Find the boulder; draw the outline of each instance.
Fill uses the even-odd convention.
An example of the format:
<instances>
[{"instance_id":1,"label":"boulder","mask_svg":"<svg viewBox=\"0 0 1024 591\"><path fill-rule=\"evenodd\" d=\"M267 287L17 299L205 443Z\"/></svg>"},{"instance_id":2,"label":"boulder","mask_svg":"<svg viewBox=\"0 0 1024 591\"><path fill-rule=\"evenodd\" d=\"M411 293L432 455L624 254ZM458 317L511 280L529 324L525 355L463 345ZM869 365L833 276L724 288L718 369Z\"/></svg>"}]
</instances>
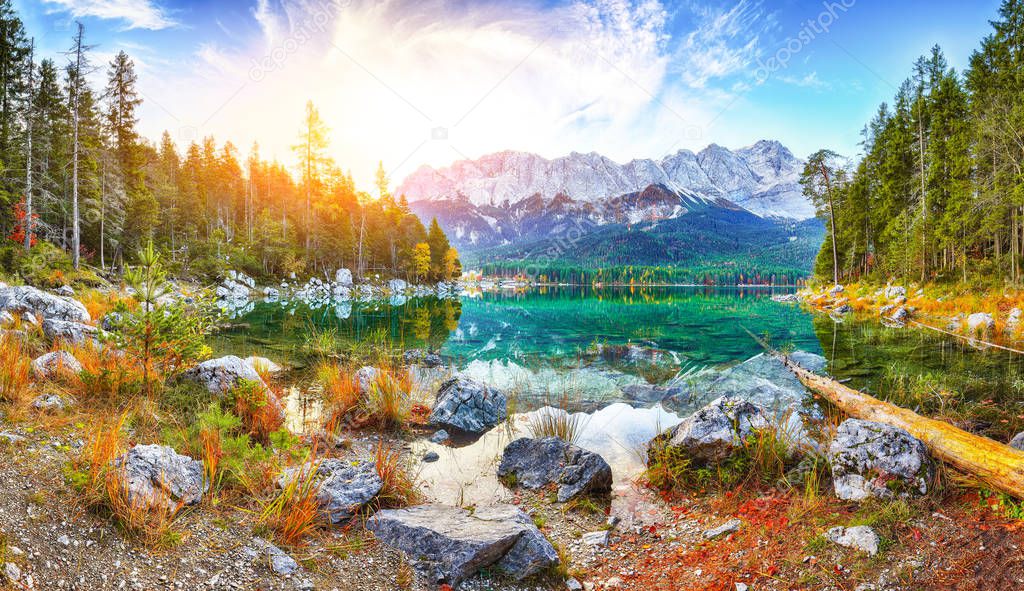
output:
<instances>
[{"instance_id":1,"label":"boulder","mask_svg":"<svg viewBox=\"0 0 1024 591\"><path fill-rule=\"evenodd\" d=\"M771 296L772 300L779 303L800 303L800 297L796 294L779 294Z\"/></svg>"},{"instance_id":2,"label":"boulder","mask_svg":"<svg viewBox=\"0 0 1024 591\"><path fill-rule=\"evenodd\" d=\"M497 473L500 478L514 478L516 484L531 489L538 489L553 484L558 486L557 502L565 502L581 494L610 492L612 484L612 470L606 461L598 454L585 450L556 437L537 439L523 437L512 442L504 450Z\"/></svg>"},{"instance_id":3,"label":"boulder","mask_svg":"<svg viewBox=\"0 0 1024 591\"><path fill-rule=\"evenodd\" d=\"M60 297L29 286L19 286L0 289L0 310L22 315L37 314L43 318L51 318L70 322L85 323L91 320L90 315L84 305L73 299Z\"/></svg>"},{"instance_id":4,"label":"boulder","mask_svg":"<svg viewBox=\"0 0 1024 591\"><path fill-rule=\"evenodd\" d=\"M855 419L847 419L839 427L828 453L836 495L843 500L862 500L870 497L887 498L926 493L934 471L931 458L924 444L902 429L885 424Z\"/></svg>"},{"instance_id":5,"label":"boulder","mask_svg":"<svg viewBox=\"0 0 1024 591\"><path fill-rule=\"evenodd\" d=\"M15 319L13 315L5 310L0 312L0 329L6 329L11 327L15 325Z\"/></svg>"},{"instance_id":6,"label":"boulder","mask_svg":"<svg viewBox=\"0 0 1024 591\"><path fill-rule=\"evenodd\" d=\"M55 292L58 296L65 297L74 297L75 293L74 289L68 285L63 285L55 290Z\"/></svg>"},{"instance_id":7,"label":"boulder","mask_svg":"<svg viewBox=\"0 0 1024 591\"><path fill-rule=\"evenodd\" d=\"M39 379L47 379L62 373L76 374L82 371L82 367L78 360L71 354L65 351L54 351L36 358L31 364L33 375Z\"/></svg>"},{"instance_id":8,"label":"boulder","mask_svg":"<svg viewBox=\"0 0 1024 591\"><path fill-rule=\"evenodd\" d=\"M258 372L262 370L264 373L275 374L280 372L284 369L282 366L265 357L257 356L250 356L244 359L252 368Z\"/></svg>"},{"instance_id":9,"label":"boulder","mask_svg":"<svg viewBox=\"0 0 1024 591\"><path fill-rule=\"evenodd\" d=\"M833 296L836 296L844 291L844 285L836 284L828 290L828 293Z\"/></svg>"},{"instance_id":10,"label":"boulder","mask_svg":"<svg viewBox=\"0 0 1024 591\"><path fill-rule=\"evenodd\" d=\"M1024 451L1024 431L1016 434L1010 441L1008 445L1013 448Z\"/></svg>"},{"instance_id":11,"label":"boulder","mask_svg":"<svg viewBox=\"0 0 1024 591\"><path fill-rule=\"evenodd\" d=\"M387 288L392 294L401 293L407 290L410 287L406 281L399 279L393 279L387 282Z\"/></svg>"},{"instance_id":12,"label":"boulder","mask_svg":"<svg viewBox=\"0 0 1024 591\"><path fill-rule=\"evenodd\" d=\"M129 501L149 507L162 507L173 510L180 505L196 505L210 486L204 480L203 464L199 461L177 453L172 448L153 444L136 446L113 461L118 476L127 490Z\"/></svg>"},{"instance_id":13,"label":"boulder","mask_svg":"<svg viewBox=\"0 0 1024 591\"><path fill-rule=\"evenodd\" d=\"M481 569L491 568L518 580L540 572L559 563L558 553L524 512L510 504L479 507L473 512L460 508L431 504L377 512L366 524L366 528L375 534L376 539L407 554L432 582L456 587Z\"/></svg>"},{"instance_id":14,"label":"boulder","mask_svg":"<svg viewBox=\"0 0 1024 591\"><path fill-rule=\"evenodd\" d=\"M241 382L248 381L263 383L259 374L248 361L232 355L205 361L199 364L183 373L182 378L198 383L214 394L223 394L231 390Z\"/></svg>"},{"instance_id":15,"label":"boulder","mask_svg":"<svg viewBox=\"0 0 1024 591\"><path fill-rule=\"evenodd\" d=\"M61 320L54 318L47 318L43 320L42 329L45 336L52 341L57 340L61 340L68 343L76 344L80 344L96 337L98 333L97 329L92 326L78 322Z\"/></svg>"},{"instance_id":16,"label":"boulder","mask_svg":"<svg viewBox=\"0 0 1024 591\"><path fill-rule=\"evenodd\" d=\"M434 433L430 436L429 441L437 444L441 444L449 440L450 436L448 432L443 429L439 429Z\"/></svg>"},{"instance_id":17,"label":"boulder","mask_svg":"<svg viewBox=\"0 0 1024 591\"><path fill-rule=\"evenodd\" d=\"M894 299L902 297L905 298L907 294L906 288L901 286L887 286L884 294L887 299Z\"/></svg>"},{"instance_id":18,"label":"boulder","mask_svg":"<svg viewBox=\"0 0 1024 591\"><path fill-rule=\"evenodd\" d=\"M404 363L408 365L421 365L428 368L435 368L443 365L443 359L437 353L430 353L420 349L413 349L405 352L403 356Z\"/></svg>"},{"instance_id":19,"label":"boulder","mask_svg":"<svg viewBox=\"0 0 1024 591\"><path fill-rule=\"evenodd\" d=\"M768 421L763 411L757 406L747 401L731 396L724 396L715 400L681 422L666 434L660 436L651 442L648 446L663 445L674 448L682 448L688 457L706 463L718 462L728 457L734 449L742 445L744 440L755 430L767 427Z\"/></svg>"},{"instance_id":20,"label":"boulder","mask_svg":"<svg viewBox=\"0 0 1024 591\"><path fill-rule=\"evenodd\" d=\"M349 519L364 505L374 498L384 486L374 462L352 462L333 458L320 461L315 474L318 504L329 522L336 524ZM280 488L285 488L297 477L303 476L305 471L312 470L314 466L306 465L285 470L279 478L277 483Z\"/></svg>"},{"instance_id":21,"label":"boulder","mask_svg":"<svg viewBox=\"0 0 1024 591\"><path fill-rule=\"evenodd\" d=\"M1014 307L1010 310L1007 317L1007 327L1015 327L1019 325L1024 317L1024 312L1019 308Z\"/></svg>"},{"instance_id":22,"label":"boulder","mask_svg":"<svg viewBox=\"0 0 1024 591\"><path fill-rule=\"evenodd\" d=\"M974 313L967 316L966 324L968 331L975 332L982 332L991 331L995 326L995 322L992 316L987 313Z\"/></svg>"},{"instance_id":23,"label":"boulder","mask_svg":"<svg viewBox=\"0 0 1024 591\"><path fill-rule=\"evenodd\" d=\"M280 417L284 418L284 409L276 394L268 387L254 367L248 361L232 355L219 358L208 360L182 373L182 379L194 382L204 387L211 393L222 396L243 382L254 382L262 388L267 401Z\"/></svg>"},{"instance_id":24,"label":"boulder","mask_svg":"<svg viewBox=\"0 0 1024 591\"><path fill-rule=\"evenodd\" d=\"M354 375L354 381L359 392L363 394L367 394L380 375L380 371L378 368L370 366L364 366L357 370Z\"/></svg>"},{"instance_id":25,"label":"boulder","mask_svg":"<svg viewBox=\"0 0 1024 591\"><path fill-rule=\"evenodd\" d=\"M273 572L279 575L286 576L293 574L300 569L299 565L293 558L276 546L265 540L257 537L253 539L253 548L246 552L255 559L261 557L266 560Z\"/></svg>"},{"instance_id":26,"label":"boulder","mask_svg":"<svg viewBox=\"0 0 1024 591\"><path fill-rule=\"evenodd\" d=\"M907 321L909 317L909 311L904 307L898 307L890 314L889 318L896 322L903 323Z\"/></svg>"},{"instance_id":27,"label":"boulder","mask_svg":"<svg viewBox=\"0 0 1024 591\"><path fill-rule=\"evenodd\" d=\"M862 525L861 526L847 527L838 526L829 529L826 534L826 538L834 543L844 547L859 550L873 556L877 554L879 549L880 540L877 534L871 527Z\"/></svg>"},{"instance_id":28,"label":"boulder","mask_svg":"<svg viewBox=\"0 0 1024 591\"><path fill-rule=\"evenodd\" d=\"M32 403L32 407L37 410L44 411L60 411L71 405L72 403L70 399L66 400L60 396L55 394L44 394L35 398Z\"/></svg>"},{"instance_id":29,"label":"boulder","mask_svg":"<svg viewBox=\"0 0 1024 591\"><path fill-rule=\"evenodd\" d=\"M480 434L502 422L507 416L507 397L502 391L462 376L456 376L442 383L437 393L434 407L429 418L431 424L448 428L452 428L469 433Z\"/></svg>"},{"instance_id":30,"label":"boulder","mask_svg":"<svg viewBox=\"0 0 1024 591\"><path fill-rule=\"evenodd\" d=\"M346 268L336 270L334 282L336 285L351 288L353 285L353 277L351 271Z\"/></svg>"}]
</instances>

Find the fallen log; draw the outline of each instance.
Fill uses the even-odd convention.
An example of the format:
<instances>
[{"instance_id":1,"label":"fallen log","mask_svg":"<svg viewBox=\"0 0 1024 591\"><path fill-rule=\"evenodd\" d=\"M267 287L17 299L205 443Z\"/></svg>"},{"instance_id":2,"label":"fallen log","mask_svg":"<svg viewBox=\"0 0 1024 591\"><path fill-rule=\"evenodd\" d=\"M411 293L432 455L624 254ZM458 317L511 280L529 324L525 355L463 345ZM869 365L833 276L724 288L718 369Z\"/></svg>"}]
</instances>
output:
<instances>
[{"instance_id":1,"label":"fallen log","mask_svg":"<svg viewBox=\"0 0 1024 591\"><path fill-rule=\"evenodd\" d=\"M935 457L952 466L979 479L991 488L1024 500L1024 452L987 438L964 431L945 422L920 416L913 412L850 388L834 380L808 371L783 355L781 360L800 380L809 389L823 396L851 417L887 424L904 429L924 443Z\"/></svg>"}]
</instances>

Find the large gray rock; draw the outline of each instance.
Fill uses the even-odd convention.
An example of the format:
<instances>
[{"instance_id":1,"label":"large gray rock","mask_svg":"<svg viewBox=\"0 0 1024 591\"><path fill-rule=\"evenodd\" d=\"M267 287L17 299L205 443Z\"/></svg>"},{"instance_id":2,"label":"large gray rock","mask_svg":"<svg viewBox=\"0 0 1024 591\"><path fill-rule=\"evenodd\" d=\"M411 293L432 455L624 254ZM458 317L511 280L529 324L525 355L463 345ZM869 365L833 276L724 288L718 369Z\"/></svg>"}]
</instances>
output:
<instances>
[{"instance_id":1,"label":"large gray rock","mask_svg":"<svg viewBox=\"0 0 1024 591\"><path fill-rule=\"evenodd\" d=\"M114 460L115 472L126 487L130 502L149 507L163 507L173 509L180 505L193 505L199 503L209 486L204 480L202 463L187 456L177 454L172 448L153 444L137 445L123 455Z\"/></svg>"},{"instance_id":2,"label":"large gray rock","mask_svg":"<svg viewBox=\"0 0 1024 591\"><path fill-rule=\"evenodd\" d=\"M457 376L444 382L438 390L434 407L429 418L431 424L460 430L464 432L477 434L482 433L502 422L507 416L507 397L502 391L462 376Z\"/></svg>"},{"instance_id":3,"label":"large gray rock","mask_svg":"<svg viewBox=\"0 0 1024 591\"><path fill-rule=\"evenodd\" d=\"M208 389L211 393L218 394L226 393L244 381L248 381L262 383L262 378L252 365L246 360L233 355L204 361L183 373L183 378L197 383Z\"/></svg>"},{"instance_id":4,"label":"large gray rock","mask_svg":"<svg viewBox=\"0 0 1024 591\"><path fill-rule=\"evenodd\" d=\"M351 271L346 268L341 268L336 271L335 278L335 284L341 286L349 288L353 287L353 277Z\"/></svg>"},{"instance_id":5,"label":"large gray rock","mask_svg":"<svg viewBox=\"0 0 1024 591\"><path fill-rule=\"evenodd\" d=\"M836 495L844 500L862 500L870 497L887 498L926 493L933 474L933 464L924 444L902 429L888 425L856 419L847 419L839 427L828 453Z\"/></svg>"},{"instance_id":6,"label":"large gray rock","mask_svg":"<svg viewBox=\"0 0 1024 591\"><path fill-rule=\"evenodd\" d=\"M85 306L78 301L45 292L30 286L17 286L0 289L0 310L21 314L37 314L42 317L81 323L89 322L91 318Z\"/></svg>"},{"instance_id":7,"label":"large gray rock","mask_svg":"<svg viewBox=\"0 0 1024 591\"><path fill-rule=\"evenodd\" d=\"M284 418L284 409L276 394L268 387L254 367L248 360L231 355L205 361L182 373L182 379L192 381L206 388L211 394L224 395L243 382L253 382L261 387L268 403L280 417Z\"/></svg>"},{"instance_id":8,"label":"large gray rock","mask_svg":"<svg viewBox=\"0 0 1024 591\"><path fill-rule=\"evenodd\" d=\"M83 368L78 360L72 355L65 351L54 351L36 358L31 364L33 375L39 379L47 379L62 373L75 374L81 372Z\"/></svg>"},{"instance_id":9,"label":"large gray rock","mask_svg":"<svg viewBox=\"0 0 1024 591\"><path fill-rule=\"evenodd\" d=\"M599 455L568 443L557 437L547 437L542 439L520 438L510 443L505 449L497 473L500 478L514 477L516 484L532 489L538 489L554 483L558 486L557 498L559 502L565 502L583 493L603 493L611 490L612 480L612 470L606 461Z\"/></svg>"},{"instance_id":10,"label":"large gray rock","mask_svg":"<svg viewBox=\"0 0 1024 591\"><path fill-rule=\"evenodd\" d=\"M378 473L374 462L352 462L335 459L327 459L320 462L316 469L317 501L326 519L333 523L339 523L349 519L364 505L374 498L383 489L383 483ZM298 468L291 468L284 471L278 480L278 487L285 488L294 478L303 476L313 466L305 465Z\"/></svg>"},{"instance_id":11,"label":"large gray rock","mask_svg":"<svg viewBox=\"0 0 1024 591\"><path fill-rule=\"evenodd\" d=\"M1016 434L1010 441L1008 445L1013 448L1024 451L1024 431Z\"/></svg>"},{"instance_id":12,"label":"large gray rock","mask_svg":"<svg viewBox=\"0 0 1024 591\"><path fill-rule=\"evenodd\" d=\"M52 318L47 318L43 320L42 327L43 332L46 337L51 340L60 340L68 343L79 344L95 338L98 334L98 330L94 327L83 323Z\"/></svg>"},{"instance_id":13,"label":"large gray rock","mask_svg":"<svg viewBox=\"0 0 1024 591\"><path fill-rule=\"evenodd\" d=\"M651 445L664 445L674 448L682 448L687 456L701 462L711 463L723 460L731 454L734 449L741 446L746 438L755 430L767 427L769 423L763 411L757 406L745 400L729 396L724 396L712 402L681 422L670 431L651 442Z\"/></svg>"},{"instance_id":14,"label":"large gray rock","mask_svg":"<svg viewBox=\"0 0 1024 591\"><path fill-rule=\"evenodd\" d=\"M968 316L966 320L967 329L972 332L980 332L991 331L995 326L995 322L992 316L987 313L973 313Z\"/></svg>"},{"instance_id":15,"label":"large gray rock","mask_svg":"<svg viewBox=\"0 0 1024 591\"><path fill-rule=\"evenodd\" d=\"M473 512L460 508L437 505L421 505L405 509L380 511L367 521L366 527L383 543L405 552L433 582L457 586L481 569L492 567L516 579L521 579L542 571L559 563L557 552L521 509L508 505L497 505L478 508Z\"/></svg>"}]
</instances>

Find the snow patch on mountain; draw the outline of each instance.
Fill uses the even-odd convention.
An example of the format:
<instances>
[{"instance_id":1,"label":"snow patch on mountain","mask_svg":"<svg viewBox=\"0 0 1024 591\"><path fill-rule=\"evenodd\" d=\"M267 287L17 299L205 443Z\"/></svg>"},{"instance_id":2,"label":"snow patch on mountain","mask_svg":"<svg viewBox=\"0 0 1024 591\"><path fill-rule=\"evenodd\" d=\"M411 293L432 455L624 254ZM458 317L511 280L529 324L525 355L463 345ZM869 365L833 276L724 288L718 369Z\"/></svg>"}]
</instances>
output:
<instances>
[{"instance_id":1,"label":"snow patch on mountain","mask_svg":"<svg viewBox=\"0 0 1024 591\"><path fill-rule=\"evenodd\" d=\"M507 151L485 156L476 160L462 160L442 169L422 167L407 178L397 189L411 201L466 201L477 207L509 208L531 199L545 204L560 195L565 203L597 203L653 185L663 185L681 194L704 199L726 199L762 217L804 220L814 216L814 207L803 195L798 181L804 163L778 141L762 140L751 146L735 151L713 144L697 153L681 150L660 160L640 159L621 164L594 152L583 154L574 152L566 156L549 160L534 154L514 151ZM488 219L491 230L496 230L494 221Z\"/></svg>"}]
</instances>

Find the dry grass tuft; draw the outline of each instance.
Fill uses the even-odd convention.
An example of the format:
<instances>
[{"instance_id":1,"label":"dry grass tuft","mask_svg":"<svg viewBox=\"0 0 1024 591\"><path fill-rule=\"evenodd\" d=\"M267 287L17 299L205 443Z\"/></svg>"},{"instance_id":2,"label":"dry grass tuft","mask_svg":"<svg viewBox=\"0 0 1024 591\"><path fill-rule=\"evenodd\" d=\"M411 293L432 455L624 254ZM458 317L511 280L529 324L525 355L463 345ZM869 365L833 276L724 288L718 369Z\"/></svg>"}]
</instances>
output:
<instances>
[{"instance_id":1,"label":"dry grass tuft","mask_svg":"<svg viewBox=\"0 0 1024 591\"><path fill-rule=\"evenodd\" d=\"M397 508L404 507L417 503L421 498L416 485L416 478L410 474L407 465L402 459L400 452L382 442L377 445L375 453L375 463L377 472L383 482L383 486L375 501L377 509Z\"/></svg>"},{"instance_id":2,"label":"dry grass tuft","mask_svg":"<svg viewBox=\"0 0 1024 591\"><path fill-rule=\"evenodd\" d=\"M10 334L2 334L0 338L0 398L16 407L26 405L31 394L30 389L31 379L31 360L22 342L17 336Z\"/></svg>"},{"instance_id":3,"label":"dry grass tuft","mask_svg":"<svg viewBox=\"0 0 1024 591\"><path fill-rule=\"evenodd\" d=\"M270 530L276 542L289 546L298 546L305 543L305 539L315 531L317 522L322 515L317 498L318 489L316 477L320 464L315 458L315 449L312 456L301 465L274 499L264 505L259 517L259 524Z\"/></svg>"}]
</instances>

